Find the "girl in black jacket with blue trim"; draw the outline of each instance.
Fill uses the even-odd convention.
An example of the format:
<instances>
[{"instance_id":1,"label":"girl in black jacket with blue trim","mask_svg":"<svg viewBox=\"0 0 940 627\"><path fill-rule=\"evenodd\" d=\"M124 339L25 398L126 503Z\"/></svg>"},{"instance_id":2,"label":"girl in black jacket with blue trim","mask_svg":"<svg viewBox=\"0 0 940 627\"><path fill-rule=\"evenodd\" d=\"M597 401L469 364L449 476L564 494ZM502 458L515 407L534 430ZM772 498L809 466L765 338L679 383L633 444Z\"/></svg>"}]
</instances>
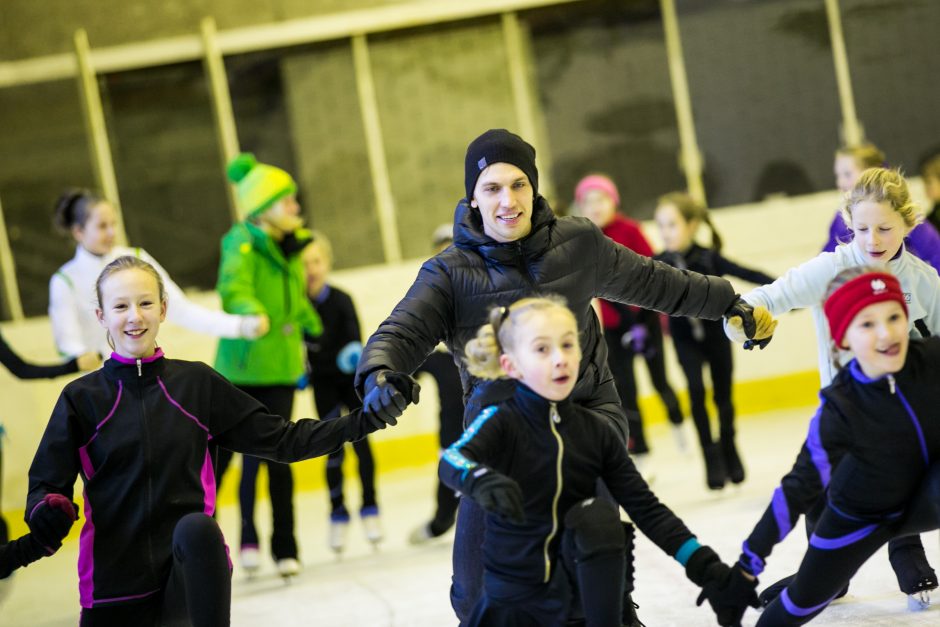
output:
<instances>
[{"instance_id":1,"label":"girl in black jacket with blue trim","mask_svg":"<svg viewBox=\"0 0 940 627\"><path fill-rule=\"evenodd\" d=\"M442 481L472 499L488 513L483 545L484 593L467 624L472 625L565 625L569 619L583 619L588 626L621 625L623 589L632 589L632 581L624 582L624 561L632 549L632 526L622 524L616 506L593 498L597 480L602 478L615 499L649 538L686 568L687 577L704 589L699 601L745 587L748 601L756 604L755 588L736 571L732 572L708 546L702 546L671 509L659 502L635 468L616 432L603 417L570 400L581 357L576 320L565 304L554 298L525 298L510 306L493 309L489 323L467 347L468 366L475 375L487 379L509 375L515 386L490 386L493 396L460 439L444 452L439 468ZM737 624L745 606L714 605L721 624ZM634 613L630 625L640 625Z\"/></svg>"}]
</instances>

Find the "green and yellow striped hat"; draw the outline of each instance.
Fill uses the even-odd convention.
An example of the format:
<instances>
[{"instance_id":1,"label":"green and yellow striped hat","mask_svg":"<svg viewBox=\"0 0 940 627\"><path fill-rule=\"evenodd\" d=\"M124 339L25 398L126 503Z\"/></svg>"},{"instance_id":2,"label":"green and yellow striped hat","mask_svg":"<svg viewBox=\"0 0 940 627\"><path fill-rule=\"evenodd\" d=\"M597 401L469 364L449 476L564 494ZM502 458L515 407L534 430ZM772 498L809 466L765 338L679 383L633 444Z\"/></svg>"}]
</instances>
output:
<instances>
[{"instance_id":1,"label":"green and yellow striped hat","mask_svg":"<svg viewBox=\"0 0 940 627\"><path fill-rule=\"evenodd\" d=\"M259 163L252 153L241 153L228 164L226 170L227 176L236 186L236 197L239 210L245 217L254 217L268 209L280 199L297 191L297 187L293 178L285 171L274 166Z\"/></svg>"}]
</instances>

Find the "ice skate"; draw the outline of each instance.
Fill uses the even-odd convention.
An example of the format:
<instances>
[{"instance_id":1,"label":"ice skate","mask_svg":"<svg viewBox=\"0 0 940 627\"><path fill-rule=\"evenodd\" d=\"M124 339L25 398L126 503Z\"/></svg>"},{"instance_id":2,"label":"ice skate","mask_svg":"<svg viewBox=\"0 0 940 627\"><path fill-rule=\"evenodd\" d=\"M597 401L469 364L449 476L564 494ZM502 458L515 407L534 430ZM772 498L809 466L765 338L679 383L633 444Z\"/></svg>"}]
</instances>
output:
<instances>
[{"instance_id":1,"label":"ice skate","mask_svg":"<svg viewBox=\"0 0 940 627\"><path fill-rule=\"evenodd\" d=\"M918 542L915 546L910 544L893 547L889 547L889 559L897 576L900 590L907 595L907 604L908 610L913 612L927 610L931 605L930 592L938 587L938 582L936 574L927 561L922 545Z\"/></svg>"},{"instance_id":2,"label":"ice skate","mask_svg":"<svg viewBox=\"0 0 940 627\"><path fill-rule=\"evenodd\" d=\"M704 449L703 453L706 469L706 481L707 485L710 490L720 490L724 488L727 475L721 451L717 444L710 444Z\"/></svg>"},{"instance_id":3,"label":"ice skate","mask_svg":"<svg viewBox=\"0 0 940 627\"><path fill-rule=\"evenodd\" d=\"M348 514L342 513L335 513L330 515L330 526L328 536L328 544L330 549L339 557L340 557L345 547L349 523L349 518Z\"/></svg>"},{"instance_id":4,"label":"ice skate","mask_svg":"<svg viewBox=\"0 0 940 627\"><path fill-rule=\"evenodd\" d=\"M284 558L277 560L276 565L278 573L286 582L289 582L291 578L299 574L300 570L300 562L295 558Z\"/></svg>"},{"instance_id":5,"label":"ice skate","mask_svg":"<svg viewBox=\"0 0 940 627\"><path fill-rule=\"evenodd\" d=\"M745 470L736 449L733 437L723 437L720 442L720 446L727 475L728 480L734 484L739 484L743 482L745 478Z\"/></svg>"},{"instance_id":6,"label":"ice skate","mask_svg":"<svg viewBox=\"0 0 940 627\"><path fill-rule=\"evenodd\" d=\"M243 545L240 550L240 563L241 567L245 572L249 579L254 578L261 566L259 549L253 545Z\"/></svg>"},{"instance_id":7,"label":"ice skate","mask_svg":"<svg viewBox=\"0 0 940 627\"><path fill-rule=\"evenodd\" d=\"M383 534L380 522L378 506L365 506L360 511L360 516L365 534L366 538L372 545L374 549L378 549L378 545L383 539Z\"/></svg>"},{"instance_id":8,"label":"ice skate","mask_svg":"<svg viewBox=\"0 0 940 627\"><path fill-rule=\"evenodd\" d=\"M639 607L632 599L630 595L625 595L624 601L625 605L623 611L623 627L647 627L639 619L636 612Z\"/></svg>"},{"instance_id":9,"label":"ice skate","mask_svg":"<svg viewBox=\"0 0 940 627\"><path fill-rule=\"evenodd\" d=\"M425 544L436 537L432 534L429 523L424 523L417 527L409 534L408 541L410 545L420 545Z\"/></svg>"},{"instance_id":10,"label":"ice skate","mask_svg":"<svg viewBox=\"0 0 940 627\"><path fill-rule=\"evenodd\" d=\"M680 424L672 424L671 429L675 444L678 451L683 454L687 453L689 449L688 442L683 424L679 423Z\"/></svg>"}]
</instances>

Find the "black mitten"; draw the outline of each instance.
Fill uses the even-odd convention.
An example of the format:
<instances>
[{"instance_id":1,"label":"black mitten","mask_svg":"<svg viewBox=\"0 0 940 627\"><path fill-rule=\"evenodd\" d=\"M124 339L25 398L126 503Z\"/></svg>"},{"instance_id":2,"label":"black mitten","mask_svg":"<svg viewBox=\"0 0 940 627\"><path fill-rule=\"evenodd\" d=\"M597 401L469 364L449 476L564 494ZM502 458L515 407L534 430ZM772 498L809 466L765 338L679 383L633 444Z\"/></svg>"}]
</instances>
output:
<instances>
[{"instance_id":1,"label":"black mitten","mask_svg":"<svg viewBox=\"0 0 940 627\"><path fill-rule=\"evenodd\" d=\"M700 605L707 599L716 615L719 625L733 627L739 625L747 606L759 607L756 591L758 583L757 579L749 579L739 566L730 567L723 563L715 552L710 547L704 546L694 552L685 567L688 578L701 587L702 591L695 604Z\"/></svg>"},{"instance_id":2,"label":"black mitten","mask_svg":"<svg viewBox=\"0 0 940 627\"><path fill-rule=\"evenodd\" d=\"M526 520L525 515L521 488L516 481L485 466L478 466L470 471L463 485L463 492L477 503L480 507L489 512L494 513L516 524L524 524Z\"/></svg>"},{"instance_id":3,"label":"black mitten","mask_svg":"<svg viewBox=\"0 0 940 627\"><path fill-rule=\"evenodd\" d=\"M77 518L77 506L62 494L50 493L33 509L27 522L33 537L38 542L44 546L50 555L59 549L63 540L68 534L73 523Z\"/></svg>"}]
</instances>

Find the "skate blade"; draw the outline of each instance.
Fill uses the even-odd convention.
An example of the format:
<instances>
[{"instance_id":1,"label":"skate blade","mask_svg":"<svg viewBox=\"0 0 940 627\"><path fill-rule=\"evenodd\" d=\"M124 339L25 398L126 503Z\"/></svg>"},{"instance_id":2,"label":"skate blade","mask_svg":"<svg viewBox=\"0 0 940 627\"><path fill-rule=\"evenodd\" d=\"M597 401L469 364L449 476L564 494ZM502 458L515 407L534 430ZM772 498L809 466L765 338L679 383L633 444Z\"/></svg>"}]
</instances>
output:
<instances>
[{"instance_id":1,"label":"skate blade","mask_svg":"<svg viewBox=\"0 0 940 627\"><path fill-rule=\"evenodd\" d=\"M907 601L908 611L915 612L923 611L928 609L931 605L929 591L921 591L914 594L908 595Z\"/></svg>"}]
</instances>

